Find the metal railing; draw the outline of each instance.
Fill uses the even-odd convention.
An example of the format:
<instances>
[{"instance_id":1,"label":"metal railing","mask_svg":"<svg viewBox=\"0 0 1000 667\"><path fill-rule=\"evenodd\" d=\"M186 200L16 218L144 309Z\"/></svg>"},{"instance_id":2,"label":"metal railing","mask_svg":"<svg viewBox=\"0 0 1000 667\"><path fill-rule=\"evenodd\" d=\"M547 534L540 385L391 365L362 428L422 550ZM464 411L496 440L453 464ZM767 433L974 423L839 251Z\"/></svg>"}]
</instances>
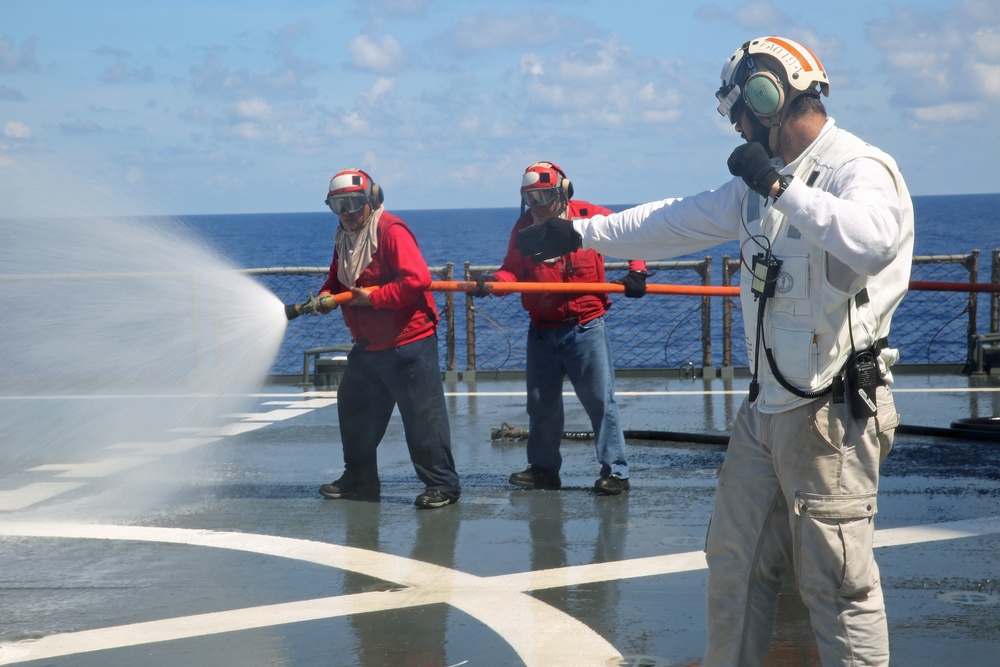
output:
<instances>
[{"instance_id":1,"label":"metal railing","mask_svg":"<svg viewBox=\"0 0 1000 667\"><path fill-rule=\"evenodd\" d=\"M648 295L641 299L630 299L614 294L607 321L614 361L619 373L676 376L745 372L748 365L739 297L673 296ZM448 380L523 374L528 317L517 294L479 298L450 292L433 292L441 317L438 332L442 370ZM999 332L1000 295L991 292L988 322L979 323L976 292L910 290L894 315L891 343L901 351L900 370L910 367L929 372L973 372L978 334ZM338 313L320 317L304 316L291 322L272 370L272 381L297 382L303 378L303 350L350 344L350 337ZM285 267L247 270L286 303L300 302L318 291L327 276L328 267ZM977 283L979 251L974 249L967 255L915 256L911 281ZM711 284L713 257L692 261L647 262L647 269L654 273L648 281L692 286ZM739 260L723 256L720 283L727 286L738 282ZM495 272L498 266L476 266L464 262L464 280ZM454 280L454 263L430 268L434 280ZM609 282L626 275L626 262L610 262L606 266ZM991 283L1000 284L1000 250L992 251ZM463 369L458 367L458 358L464 352Z\"/></svg>"}]
</instances>

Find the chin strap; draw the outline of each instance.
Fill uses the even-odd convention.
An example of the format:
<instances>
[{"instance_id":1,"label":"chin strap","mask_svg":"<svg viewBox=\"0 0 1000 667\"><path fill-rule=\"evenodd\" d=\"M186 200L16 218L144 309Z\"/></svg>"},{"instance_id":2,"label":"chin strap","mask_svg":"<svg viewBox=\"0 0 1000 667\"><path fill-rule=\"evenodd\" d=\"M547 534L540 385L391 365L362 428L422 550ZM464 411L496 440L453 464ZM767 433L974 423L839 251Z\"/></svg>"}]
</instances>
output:
<instances>
[{"instance_id":1,"label":"chin strap","mask_svg":"<svg viewBox=\"0 0 1000 667\"><path fill-rule=\"evenodd\" d=\"M781 125L780 120L774 122L770 127L768 141L769 146L772 156L779 156L778 143L779 132Z\"/></svg>"}]
</instances>

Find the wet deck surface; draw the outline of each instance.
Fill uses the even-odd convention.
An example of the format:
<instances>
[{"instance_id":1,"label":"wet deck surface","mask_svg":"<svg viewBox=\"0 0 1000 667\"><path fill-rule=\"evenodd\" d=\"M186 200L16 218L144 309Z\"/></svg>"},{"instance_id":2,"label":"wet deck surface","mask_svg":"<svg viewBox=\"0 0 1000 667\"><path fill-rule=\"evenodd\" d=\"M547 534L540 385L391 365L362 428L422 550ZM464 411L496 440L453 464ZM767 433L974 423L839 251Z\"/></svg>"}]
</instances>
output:
<instances>
[{"instance_id":1,"label":"wet deck surface","mask_svg":"<svg viewBox=\"0 0 1000 667\"><path fill-rule=\"evenodd\" d=\"M698 664L704 652L706 571L702 551L723 446L666 441L629 441L632 490L620 497L597 497L590 490L598 472L591 442L565 441L562 491L522 491L506 484L508 474L525 466L524 442L491 442L491 430L505 423L526 427L522 381L447 384L455 453L464 488L459 504L438 510L416 510L412 502L421 489L407 458L400 421L395 416L380 450L382 502L322 500L315 489L341 473L335 395L274 386L255 397L256 411L230 416L225 427L209 432L174 433L142 449L142 462L108 451L92 462L66 450L65 460L28 471L4 469L0 479L0 664L54 665L374 666L665 666ZM1000 442L901 433L883 471L876 540L889 616L893 664L910 666L995 664L1000 651ZM626 429L724 434L743 397L746 381L622 379L617 385ZM894 393L904 425L946 427L956 418L1000 415L999 383L958 377L900 376ZM806 614L790 582L782 596L769 666L817 665ZM579 402L568 396L567 430L590 430Z\"/></svg>"}]
</instances>

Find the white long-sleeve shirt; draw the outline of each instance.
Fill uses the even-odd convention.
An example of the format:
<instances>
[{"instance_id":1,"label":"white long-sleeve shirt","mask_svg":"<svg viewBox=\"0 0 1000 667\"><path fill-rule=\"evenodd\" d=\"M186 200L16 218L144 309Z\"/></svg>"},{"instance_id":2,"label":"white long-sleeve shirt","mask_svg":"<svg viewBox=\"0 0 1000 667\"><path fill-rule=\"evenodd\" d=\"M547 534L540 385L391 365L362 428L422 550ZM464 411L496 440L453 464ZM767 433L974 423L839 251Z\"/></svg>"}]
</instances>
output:
<instances>
[{"instance_id":1,"label":"white long-sleeve shirt","mask_svg":"<svg viewBox=\"0 0 1000 667\"><path fill-rule=\"evenodd\" d=\"M766 342L773 350L784 376L802 391L811 392L823 388L840 369L856 342L860 350L888 332L889 321L908 280L913 230L912 203L892 158L835 127L834 119L828 119L816 140L789 165L773 160L780 173L796 176L777 201L760 198L760 206L742 179L736 176L719 188L689 197L661 200L609 215L574 221L574 228L582 237L582 245L610 255L652 260L691 254L731 240L742 240L744 265L764 246L770 246L778 258L786 259L780 284L790 291L774 296L765 320ZM780 388L765 367L761 411L778 411L805 402ZM869 307L851 310L850 298L872 283L875 294ZM745 329L752 335L756 326L756 299L744 297ZM748 352L755 361L754 339L748 335ZM886 354L883 365L889 366L896 357ZM762 214L751 221L747 212L756 210ZM744 269L743 285L749 287L748 272ZM848 326L849 311L853 313L852 332Z\"/></svg>"},{"instance_id":2,"label":"white long-sleeve shirt","mask_svg":"<svg viewBox=\"0 0 1000 667\"><path fill-rule=\"evenodd\" d=\"M883 165L872 160L861 159L850 162L838 170L827 192L809 187L800 179L793 180L774 206L790 218L806 239L825 250L859 275L874 275L887 266L896 255L900 237L901 202L893 179ZM742 201L749 188L740 177L735 177L719 188L689 197L666 199L637 206L615 214L576 220L573 227L581 235L583 246L612 256L651 260L667 259L696 252L740 238ZM779 169L780 174L791 174L797 165L797 161ZM834 127L833 118L827 120L821 135Z\"/></svg>"}]
</instances>

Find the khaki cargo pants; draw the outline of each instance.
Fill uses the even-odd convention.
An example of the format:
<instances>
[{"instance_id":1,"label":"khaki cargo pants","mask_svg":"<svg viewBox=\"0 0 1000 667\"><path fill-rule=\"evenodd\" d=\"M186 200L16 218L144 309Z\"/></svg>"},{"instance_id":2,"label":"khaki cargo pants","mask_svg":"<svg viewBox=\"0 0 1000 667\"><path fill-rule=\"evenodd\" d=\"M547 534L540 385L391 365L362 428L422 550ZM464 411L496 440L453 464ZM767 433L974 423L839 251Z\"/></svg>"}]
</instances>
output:
<instances>
[{"instance_id":1,"label":"khaki cargo pants","mask_svg":"<svg viewBox=\"0 0 1000 667\"><path fill-rule=\"evenodd\" d=\"M888 387L878 387L878 415L870 419L853 419L845 403L832 403L829 395L784 413L764 414L746 400L739 410L719 480L707 542L708 580L708 645L704 667L757 667L763 664L770 643L782 573L793 565L799 592L810 613L810 620L824 667L888 666L889 660L888 634L879 571L872 551L880 463L888 454L899 419Z\"/></svg>"}]
</instances>

